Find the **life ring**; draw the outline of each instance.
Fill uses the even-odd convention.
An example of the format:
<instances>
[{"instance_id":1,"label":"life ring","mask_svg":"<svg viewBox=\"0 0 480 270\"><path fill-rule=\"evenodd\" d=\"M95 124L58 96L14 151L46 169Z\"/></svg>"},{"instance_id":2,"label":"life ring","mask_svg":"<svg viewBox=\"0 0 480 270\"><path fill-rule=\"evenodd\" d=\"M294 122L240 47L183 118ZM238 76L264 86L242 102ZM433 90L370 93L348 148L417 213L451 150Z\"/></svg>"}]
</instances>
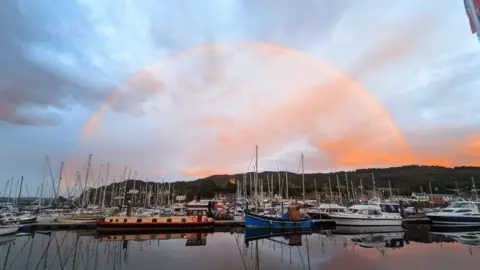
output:
<instances>
[{"instance_id":1,"label":"life ring","mask_svg":"<svg viewBox=\"0 0 480 270\"><path fill-rule=\"evenodd\" d=\"M192 222L196 222L197 221L197 217L196 216L192 216Z\"/></svg>"}]
</instances>

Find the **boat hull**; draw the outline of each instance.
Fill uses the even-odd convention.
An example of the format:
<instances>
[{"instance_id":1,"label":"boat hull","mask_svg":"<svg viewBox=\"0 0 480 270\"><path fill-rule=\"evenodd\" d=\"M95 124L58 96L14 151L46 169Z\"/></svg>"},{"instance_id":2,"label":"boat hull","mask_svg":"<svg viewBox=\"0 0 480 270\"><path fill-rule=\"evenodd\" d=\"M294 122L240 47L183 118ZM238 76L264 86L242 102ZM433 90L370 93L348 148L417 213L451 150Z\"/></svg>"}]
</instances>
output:
<instances>
[{"instance_id":1,"label":"boat hull","mask_svg":"<svg viewBox=\"0 0 480 270\"><path fill-rule=\"evenodd\" d=\"M435 225L454 226L480 226L480 216L475 217L469 216L450 216L434 214L427 214L427 216Z\"/></svg>"},{"instance_id":2,"label":"boat hull","mask_svg":"<svg viewBox=\"0 0 480 270\"><path fill-rule=\"evenodd\" d=\"M0 226L0 236L15 234L18 231L19 227L18 225L6 225L4 226Z\"/></svg>"},{"instance_id":3,"label":"boat hull","mask_svg":"<svg viewBox=\"0 0 480 270\"><path fill-rule=\"evenodd\" d=\"M21 224L29 224L36 223L37 221L37 217L35 216L33 217L24 219L20 219L19 222Z\"/></svg>"},{"instance_id":4,"label":"boat hull","mask_svg":"<svg viewBox=\"0 0 480 270\"><path fill-rule=\"evenodd\" d=\"M314 223L312 219L293 220L289 220L262 216L247 212L245 215L245 226L251 228L265 228L276 227L283 228L281 227L294 228L311 228L313 223Z\"/></svg>"},{"instance_id":5,"label":"boat hull","mask_svg":"<svg viewBox=\"0 0 480 270\"><path fill-rule=\"evenodd\" d=\"M213 227L215 220L207 218L206 216L181 216L159 217L132 217L113 216L96 220L97 231L106 231L110 232L119 231L144 231L167 230L178 229L183 230Z\"/></svg>"},{"instance_id":6,"label":"boat hull","mask_svg":"<svg viewBox=\"0 0 480 270\"><path fill-rule=\"evenodd\" d=\"M368 227L377 226L401 226L402 224L402 219L399 218L395 219L385 218L379 219L369 218L349 217L333 216L332 214L331 218L336 224L338 226L370 226Z\"/></svg>"}]
</instances>

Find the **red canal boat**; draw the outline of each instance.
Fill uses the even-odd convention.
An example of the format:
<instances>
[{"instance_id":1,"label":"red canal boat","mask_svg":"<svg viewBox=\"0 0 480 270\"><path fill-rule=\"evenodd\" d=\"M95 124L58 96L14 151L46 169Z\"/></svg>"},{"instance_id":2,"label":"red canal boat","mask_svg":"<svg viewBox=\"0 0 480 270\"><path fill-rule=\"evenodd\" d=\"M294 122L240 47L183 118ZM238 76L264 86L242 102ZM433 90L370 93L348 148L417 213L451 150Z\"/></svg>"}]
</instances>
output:
<instances>
[{"instance_id":1,"label":"red canal boat","mask_svg":"<svg viewBox=\"0 0 480 270\"><path fill-rule=\"evenodd\" d=\"M183 229L189 229L196 228L201 229L213 226L215 219L202 215L196 216L178 216L156 217L126 216L112 216L103 218L96 221L98 231L119 231L160 230Z\"/></svg>"}]
</instances>

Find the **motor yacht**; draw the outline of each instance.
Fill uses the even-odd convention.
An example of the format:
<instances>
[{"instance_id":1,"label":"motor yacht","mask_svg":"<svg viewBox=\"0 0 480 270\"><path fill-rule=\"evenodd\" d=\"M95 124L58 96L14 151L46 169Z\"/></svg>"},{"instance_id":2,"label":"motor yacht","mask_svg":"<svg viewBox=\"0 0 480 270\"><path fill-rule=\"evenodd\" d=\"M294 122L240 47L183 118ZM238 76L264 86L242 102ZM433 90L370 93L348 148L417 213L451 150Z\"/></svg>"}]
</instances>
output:
<instances>
[{"instance_id":1,"label":"motor yacht","mask_svg":"<svg viewBox=\"0 0 480 270\"><path fill-rule=\"evenodd\" d=\"M398 204L389 202L381 202L379 198L373 198L365 204L356 205L349 207L345 213L333 213L328 216L339 226L402 226L402 218L400 212L400 208Z\"/></svg>"},{"instance_id":2,"label":"motor yacht","mask_svg":"<svg viewBox=\"0 0 480 270\"><path fill-rule=\"evenodd\" d=\"M442 225L447 226L451 225L460 226L480 226L480 202L466 201L457 201L444 208L437 212L427 213L426 216L436 225Z\"/></svg>"}]
</instances>

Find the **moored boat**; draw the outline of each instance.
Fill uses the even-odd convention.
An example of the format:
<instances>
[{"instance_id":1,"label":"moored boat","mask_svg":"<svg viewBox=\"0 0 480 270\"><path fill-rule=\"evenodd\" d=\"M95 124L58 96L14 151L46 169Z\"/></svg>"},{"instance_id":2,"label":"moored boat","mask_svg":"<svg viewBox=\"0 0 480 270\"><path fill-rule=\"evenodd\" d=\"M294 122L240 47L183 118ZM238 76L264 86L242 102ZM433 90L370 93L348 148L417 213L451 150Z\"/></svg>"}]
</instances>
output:
<instances>
[{"instance_id":1,"label":"moored boat","mask_svg":"<svg viewBox=\"0 0 480 270\"><path fill-rule=\"evenodd\" d=\"M459 226L480 226L480 202L466 201L458 201L451 204L438 212L427 213L426 215L435 225L440 226L452 226L450 225Z\"/></svg>"},{"instance_id":2,"label":"moored boat","mask_svg":"<svg viewBox=\"0 0 480 270\"><path fill-rule=\"evenodd\" d=\"M200 216L179 216L157 217L114 216L103 218L96 221L98 231L128 231L151 230L179 229L180 228L188 229L191 228L207 228L214 225L215 219L202 215Z\"/></svg>"},{"instance_id":3,"label":"moored boat","mask_svg":"<svg viewBox=\"0 0 480 270\"><path fill-rule=\"evenodd\" d=\"M302 218L300 214L299 208L295 206L289 206L287 214L282 215L282 217L276 217L259 215L248 211L245 212L245 226L248 227L264 228L275 227L282 227L301 228L305 227L307 228L311 228L314 221L310 218Z\"/></svg>"},{"instance_id":4,"label":"moored boat","mask_svg":"<svg viewBox=\"0 0 480 270\"><path fill-rule=\"evenodd\" d=\"M377 198L373 198L365 205L356 205L349 207L347 213L340 213L330 214L331 219L339 226L402 226L402 219L398 204L382 202Z\"/></svg>"},{"instance_id":5,"label":"moored boat","mask_svg":"<svg viewBox=\"0 0 480 270\"><path fill-rule=\"evenodd\" d=\"M19 229L19 225L17 224L8 224L4 225L0 225L0 236L15 234L18 230Z\"/></svg>"},{"instance_id":6,"label":"moored boat","mask_svg":"<svg viewBox=\"0 0 480 270\"><path fill-rule=\"evenodd\" d=\"M36 223L37 221L37 217L38 216L29 214L25 214L17 217L20 224L27 224Z\"/></svg>"}]
</instances>

